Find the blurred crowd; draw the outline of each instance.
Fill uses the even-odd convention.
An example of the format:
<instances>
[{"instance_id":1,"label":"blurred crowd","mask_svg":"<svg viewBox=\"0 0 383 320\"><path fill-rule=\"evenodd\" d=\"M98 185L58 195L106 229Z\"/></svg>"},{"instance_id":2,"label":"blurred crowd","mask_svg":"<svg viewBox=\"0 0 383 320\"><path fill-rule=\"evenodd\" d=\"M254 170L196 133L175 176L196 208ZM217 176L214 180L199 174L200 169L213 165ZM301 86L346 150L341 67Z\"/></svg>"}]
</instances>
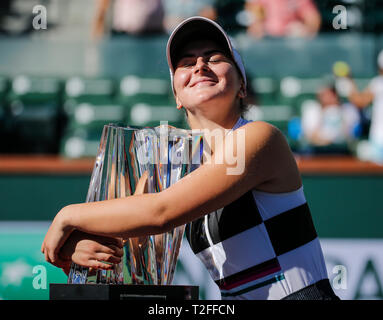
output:
<instances>
[{"instance_id":1,"label":"blurred crowd","mask_svg":"<svg viewBox=\"0 0 383 320\"><path fill-rule=\"evenodd\" d=\"M179 22L188 17L197 15L204 16L217 21L230 33L246 30L249 35L259 39L263 37L312 37L319 32L321 25L321 15L314 0L275 0L271 1L263 0L95 0L89 3L94 14L92 24L92 34L95 38L99 38L106 34L117 35L125 34L136 35L170 33ZM32 4L40 4L49 7L57 7L53 10L64 10L62 6L55 0L36 1L32 0L2 0L0 6L0 32L8 34L27 33L31 31L30 20L34 18L32 12L25 9Z\"/></svg>"},{"instance_id":2,"label":"blurred crowd","mask_svg":"<svg viewBox=\"0 0 383 320\"><path fill-rule=\"evenodd\" d=\"M383 49L379 54L377 60L378 75L369 80L366 86L360 89L353 77L350 66L344 62L338 62L334 63L332 80L318 88L316 99L306 104L302 104L300 118L290 120L290 137L297 142L295 151L304 154L354 154L360 159L383 164Z\"/></svg>"},{"instance_id":3,"label":"blurred crowd","mask_svg":"<svg viewBox=\"0 0 383 320\"><path fill-rule=\"evenodd\" d=\"M312 37L319 32L321 21L321 16L313 0L275 0L271 1L263 0L230 1L206 0L117 0L113 2L109 0L98 0L96 14L93 29L93 36L100 37L105 31L105 19L109 6L112 13L112 25L111 30L112 34L128 34L137 35L170 32L184 19L191 16L203 16L218 21L224 28L233 18L236 23L231 22L230 28L225 28L232 32L239 28L245 29L250 36L261 38L266 36L275 37Z\"/></svg>"},{"instance_id":4,"label":"blurred crowd","mask_svg":"<svg viewBox=\"0 0 383 320\"><path fill-rule=\"evenodd\" d=\"M332 8L339 2L348 8L348 24L352 31L365 31L377 33L380 27L379 19L368 18L373 1L291 0L96 0L87 2L93 4L88 13L90 17L88 28L92 40L99 41L103 39L116 37L139 38L149 36L166 36L185 18L198 15L210 18L218 22L232 35L241 34L256 42L266 39L297 38L312 40L319 34L331 30L334 17ZM287 135L294 152L305 154L355 154L361 159L383 163L383 52L377 58L378 74L362 87L355 81L351 68L345 61L335 61L333 70L323 70L323 74L331 73L330 79L317 86L314 97L299 106L299 112L288 121ZM2 0L0 4L0 35L11 36L24 35L31 32L31 19L35 18L31 12L23 9L32 3L45 5L49 8L63 8L63 3L56 0L46 0L38 2L33 0ZM244 116L255 120L259 119L261 103L258 99L257 85L250 78L247 101L249 109ZM47 20L55 30L54 18ZM368 19L375 24L365 22ZM12 110L18 110L13 104ZM252 78L258 78L256 73ZM53 148L53 152L59 152Z\"/></svg>"}]
</instances>

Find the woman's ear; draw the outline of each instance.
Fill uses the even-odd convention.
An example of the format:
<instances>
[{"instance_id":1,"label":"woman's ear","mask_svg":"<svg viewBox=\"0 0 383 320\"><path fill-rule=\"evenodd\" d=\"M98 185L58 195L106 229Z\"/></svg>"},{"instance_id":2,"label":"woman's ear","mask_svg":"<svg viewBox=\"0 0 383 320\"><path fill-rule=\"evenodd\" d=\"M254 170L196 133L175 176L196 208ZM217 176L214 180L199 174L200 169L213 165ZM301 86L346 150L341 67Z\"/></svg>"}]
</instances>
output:
<instances>
[{"instance_id":1,"label":"woman's ear","mask_svg":"<svg viewBox=\"0 0 383 320\"><path fill-rule=\"evenodd\" d=\"M243 80L242 82L241 80L241 85L240 89L238 93L238 97L241 98L245 98L247 93L246 91L246 87Z\"/></svg>"},{"instance_id":2,"label":"woman's ear","mask_svg":"<svg viewBox=\"0 0 383 320\"><path fill-rule=\"evenodd\" d=\"M177 98L179 97L175 97L177 108L179 111L183 106L179 99Z\"/></svg>"}]
</instances>

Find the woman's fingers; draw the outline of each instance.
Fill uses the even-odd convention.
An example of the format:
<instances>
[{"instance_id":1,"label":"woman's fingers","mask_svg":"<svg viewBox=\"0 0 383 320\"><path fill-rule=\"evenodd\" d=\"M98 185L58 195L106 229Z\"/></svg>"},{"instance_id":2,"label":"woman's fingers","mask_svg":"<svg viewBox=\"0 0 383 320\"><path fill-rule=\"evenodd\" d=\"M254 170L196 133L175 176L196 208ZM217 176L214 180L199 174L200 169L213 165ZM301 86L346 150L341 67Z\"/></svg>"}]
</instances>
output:
<instances>
[{"instance_id":1,"label":"woman's fingers","mask_svg":"<svg viewBox=\"0 0 383 320\"><path fill-rule=\"evenodd\" d=\"M56 267L60 267L60 268L65 265L68 264L68 261L60 258L59 257L53 250L50 251L49 249L45 248L44 247L44 252L43 252L45 256L45 260L50 263L56 266Z\"/></svg>"},{"instance_id":2,"label":"woman's fingers","mask_svg":"<svg viewBox=\"0 0 383 320\"><path fill-rule=\"evenodd\" d=\"M45 260L50 263L53 264L54 264L54 259L52 259L53 255L50 249L46 246L44 246L43 253L45 257Z\"/></svg>"},{"instance_id":3,"label":"woman's fingers","mask_svg":"<svg viewBox=\"0 0 383 320\"><path fill-rule=\"evenodd\" d=\"M45 258L45 260L50 263L50 260L48 255L48 251L45 247L44 249L44 253L43 251Z\"/></svg>"},{"instance_id":4,"label":"woman's fingers","mask_svg":"<svg viewBox=\"0 0 383 320\"><path fill-rule=\"evenodd\" d=\"M121 257L117 257L111 254L103 253L96 253L96 258L99 262L100 261L108 262L113 264L117 264L121 262Z\"/></svg>"},{"instance_id":5,"label":"woman's fingers","mask_svg":"<svg viewBox=\"0 0 383 320\"><path fill-rule=\"evenodd\" d=\"M120 248L114 245L110 245L106 246L104 245L100 245L98 249L97 248L97 252L101 253L105 253L113 255L117 257L122 257L124 253L124 252L123 248Z\"/></svg>"},{"instance_id":6,"label":"woman's fingers","mask_svg":"<svg viewBox=\"0 0 383 320\"><path fill-rule=\"evenodd\" d=\"M54 254L50 251L48 251L48 255L49 261L53 264L55 264L55 259Z\"/></svg>"},{"instance_id":7,"label":"woman's fingers","mask_svg":"<svg viewBox=\"0 0 383 320\"><path fill-rule=\"evenodd\" d=\"M56 264L57 258L57 256L54 250L54 249L47 248L47 253L49 260L49 262L53 263L51 264Z\"/></svg>"},{"instance_id":8,"label":"woman's fingers","mask_svg":"<svg viewBox=\"0 0 383 320\"><path fill-rule=\"evenodd\" d=\"M123 240L121 239L123 238L108 238L107 241L101 242L100 240L100 243L102 243L107 246L112 245L113 245L119 248L123 248L124 244Z\"/></svg>"},{"instance_id":9,"label":"woman's fingers","mask_svg":"<svg viewBox=\"0 0 383 320\"><path fill-rule=\"evenodd\" d=\"M113 254L109 253L101 252L85 252L77 251L72 257L72 261L77 264L85 267L89 267L97 269L99 265L99 264L95 263L95 261L97 261L101 263L102 269L109 269L109 267L104 265L105 264L117 264L121 262L122 258Z\"/></svg>"},{"instance_id":10,"label":"woman's fingers","mask_svg":"<svg viewBox=\"0 0 383 320\"><path fill-rule=\"evenodd\" d=\"M88 267L95 269L111 270L113 267L113 265L105 263L101 262L103 261L93 260L89 260L88 265L89 263Z\"/></svg>"},{"instance_id":11,"label":"woman's fingers","mask_svg":"<svg viewBox=\"0 0 383 320\"><path fill-rule=\"evenodd\" d=\"M68 260L66 259L61 259L59 255L57 253L57 249L52 249L46 246L45 246L43 250L45 251L43 251L45 258L46 261L58 267L60 267L68 262Z\"/></svg>"}]
</instances>

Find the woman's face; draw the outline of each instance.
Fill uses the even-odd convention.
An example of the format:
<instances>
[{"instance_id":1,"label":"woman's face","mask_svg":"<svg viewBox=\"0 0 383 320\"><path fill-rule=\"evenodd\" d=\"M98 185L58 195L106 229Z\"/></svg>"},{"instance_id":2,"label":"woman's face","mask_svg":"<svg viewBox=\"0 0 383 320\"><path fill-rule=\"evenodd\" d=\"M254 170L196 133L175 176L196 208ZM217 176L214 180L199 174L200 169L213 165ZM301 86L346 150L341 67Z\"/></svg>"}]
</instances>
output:
<instances>
[{"instance_id":1,"label":"woman's face","mask_svg":"<svg viewBox=\"0 0 383 320\"><path fill-rule=\"evenodd\" d=\"M323 107L330 106L338 105L339 107L339 100L337 95L336 92L335 92L329 88L322 88L318 93L318 99L320 103Z\"/></svg>"},{"instance_id":2,"label":"woman's face","mask_svg":"<svg viewBox=\"0 0 383 320\"><path fill-rule=\"evenodd\" d=\"M243 82L232 60L226 56L220 46L214 42L209 40L198 40L190 43L181 50L178 58L175 62L174 87L176 94L177 105L182 105L191 111L196 108L200 108L207 106L222 112L222 108L230 108L237 105L239 98L244 97L243 86Z\"/></svg>"}]
</instances>

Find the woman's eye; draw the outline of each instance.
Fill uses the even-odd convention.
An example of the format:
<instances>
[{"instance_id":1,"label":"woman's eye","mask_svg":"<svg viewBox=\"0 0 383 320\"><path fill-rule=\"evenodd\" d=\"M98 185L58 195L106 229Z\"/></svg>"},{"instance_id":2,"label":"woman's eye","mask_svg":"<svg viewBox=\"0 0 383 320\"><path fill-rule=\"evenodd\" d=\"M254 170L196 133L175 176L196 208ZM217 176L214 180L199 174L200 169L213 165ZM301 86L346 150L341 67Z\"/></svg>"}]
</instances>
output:
<instances>
[{"instance_id":1,"label":"woman's eye","mask_svg":"<svg viewBox=\"0 0 383 320\"><path fill-rule=\"evenodd\" d=\"M213 56L209 58L209 62L215 63L223 61L223 58L219 56Z\"/></svg>"},{"instance_id":2,"label":"woman's eye","mask_svg":"<svg viewBox=\"0 0 383 320\"><path fill-rule=\"evenodd\" d=\"M189 67L194 65L195 63L195 61L187 60L183 61L181 61L178 65L181 67Z\"/></svg>"}]
</instances>

